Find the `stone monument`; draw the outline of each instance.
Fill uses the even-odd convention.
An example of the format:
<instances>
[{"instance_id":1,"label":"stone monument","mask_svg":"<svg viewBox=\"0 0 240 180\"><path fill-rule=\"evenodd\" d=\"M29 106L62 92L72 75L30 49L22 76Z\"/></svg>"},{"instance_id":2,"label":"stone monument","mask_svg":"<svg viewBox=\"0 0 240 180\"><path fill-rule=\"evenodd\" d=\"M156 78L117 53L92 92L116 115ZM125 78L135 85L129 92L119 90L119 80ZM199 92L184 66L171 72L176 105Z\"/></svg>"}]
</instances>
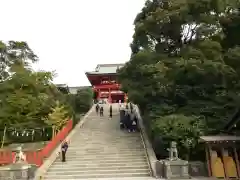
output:
<instances>
[{"instance_id":1,"label":"stone monument","mask_svg":"<svg viewBox=\"0 0 240 180\"><path fill-rule=\"evenodd\" d=\"M36 169L36 167L35 165L31 165L26 162L26 157L22 151L22 149L21 147L17 147L15 151L16 153L15 155L13 164L7 165L0 167L0 179L3 180L32 180L34 177L34 173Z\"/></svg>"},{"instance_id":2,"label":"stone monument","mask_svg":"<svg viewBox=\"0 0 240 180\"><path fill-rule=\"evenodd\" d=\"M170 149L168 149L169 151L169 159L170 161L174 161L179 160L178 156L177 143L173 141L171 143Z\"/></svg>"},{"instance_id":3,"label":"stone monument","mask_svg":"<svg viewBox=\"0 0 240 180\"><path fill-rule=\"evenodd\" d=\"M169 158L163 161L164 177L168 179L189 179L190 177L188 171L188 161L185 161L178 158L178 156L177 143L173 141L171 144L170 148L168 149L169 151Z\"/></svg>"}]
</instances>

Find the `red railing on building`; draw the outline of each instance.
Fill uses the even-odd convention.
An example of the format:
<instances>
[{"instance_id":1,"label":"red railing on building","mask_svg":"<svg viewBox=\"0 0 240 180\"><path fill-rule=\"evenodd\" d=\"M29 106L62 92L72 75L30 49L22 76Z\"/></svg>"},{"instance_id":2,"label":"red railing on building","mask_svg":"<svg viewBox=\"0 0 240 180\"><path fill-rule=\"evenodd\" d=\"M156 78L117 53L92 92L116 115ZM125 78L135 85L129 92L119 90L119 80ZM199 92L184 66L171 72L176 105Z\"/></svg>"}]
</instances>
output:
<instances>
[{"instance_id":1,"label":"red railing on building","mask_svg":"<svg viewBox=\"0 0 240 180\"><path fill-rule=\"evenodd\" d=\"M94 91L95 90L104 89L120 89L120 84L100 84L102 85L97 85L93 86Z\"/></svg>"},{"instance_id":2,"label":"red railing on building","mask_svg":"<svg viewBox=\"0 0 240 180\"><path fill-rule=\"evenodd\" d=\"M46 158L50 156L50 155L56 147L60 144L62 140L64 140L71 130L72 130L73 126L73 121L71 120L69 120L65 126L65 127L62 128L52 140L48 142L48 143L43 149L36 151L28 151L24 152L26 156L26 161L30 164L34 164L38 166L40 166L43 164L44 158ZM9 164L13 163L15 155L15 152L9 151L0 151L0 164Z\"/></svg>"}]
</instances>

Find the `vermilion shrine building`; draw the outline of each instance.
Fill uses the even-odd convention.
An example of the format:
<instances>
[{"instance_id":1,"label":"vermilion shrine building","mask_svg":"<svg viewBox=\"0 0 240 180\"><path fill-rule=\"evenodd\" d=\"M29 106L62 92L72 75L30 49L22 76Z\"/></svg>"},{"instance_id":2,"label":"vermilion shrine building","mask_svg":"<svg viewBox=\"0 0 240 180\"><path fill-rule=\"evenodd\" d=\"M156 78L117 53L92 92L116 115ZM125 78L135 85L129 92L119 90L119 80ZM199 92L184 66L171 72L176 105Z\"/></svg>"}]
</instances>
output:
<instances>
[{"instance_id":1,"label":"vermilion shrine building","mask_svg":"<svg viewBox=\"0 0 240 180\"><path fill-rule=\"evenodd\" d=\"M109 103L114 103L119 102L120 99L122 103L127 101L127 96L124 92L120 91L120 85L117 81L117 70L125 65L123 64L100 64L96 67L95 71L85 73L93 88L93 90L95 94L96 99L100 100L103 99L107 99Z\"/></svg>"}]
</instances>

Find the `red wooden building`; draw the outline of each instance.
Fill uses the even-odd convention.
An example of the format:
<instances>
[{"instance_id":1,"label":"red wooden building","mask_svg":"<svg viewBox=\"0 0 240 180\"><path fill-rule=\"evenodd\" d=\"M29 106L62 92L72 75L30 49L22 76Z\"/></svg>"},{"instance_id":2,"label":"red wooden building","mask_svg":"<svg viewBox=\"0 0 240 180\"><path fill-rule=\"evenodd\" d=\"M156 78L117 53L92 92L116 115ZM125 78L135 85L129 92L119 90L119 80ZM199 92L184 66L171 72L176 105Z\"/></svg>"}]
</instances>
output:
<instances>
[{"instance_id":1,"label":"red wooden building","mask_svg":"<svg viewBox=\"0 0 240 180\"><path fill-rule=\"evenodd\" d=\"M122 101L120 102L125 102L127 99L126 93L125 95L124 92L120 91L120 85L117 81L117 70L125 65L123 64L100 64L96 67L95 71L85 73L92 86L96 96L97 100L106 99L111 103L119 102L120 99Z\"/></svg>"}]
</instances>

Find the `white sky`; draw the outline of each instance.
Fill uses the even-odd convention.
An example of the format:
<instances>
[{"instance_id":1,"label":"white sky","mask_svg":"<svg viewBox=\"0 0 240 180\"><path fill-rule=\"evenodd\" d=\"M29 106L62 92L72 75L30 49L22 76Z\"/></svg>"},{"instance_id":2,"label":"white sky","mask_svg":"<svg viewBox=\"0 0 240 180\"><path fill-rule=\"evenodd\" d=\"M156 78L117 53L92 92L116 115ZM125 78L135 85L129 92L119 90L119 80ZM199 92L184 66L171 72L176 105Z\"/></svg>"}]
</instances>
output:
<instances>
[{"instance_id":1,"label":"white sky","mask_svg":"<svg viewBox=\"0 0 240 180\"><path fill-rule=\"evenodd\" d=\"M90 85L86 77L84 72L94 70L97 64L104 63L123 63L129 60L131 51L129 46L132 40L133 30L133 22L137 14L144 5L145 0L0 0L1 6L0 15L1 19L0 40L6 41L10 40L23 41L27 41L29 45L39 57L40 61L35 66L36 69L48 70L51 71L55 70L58 75L53 82L57 83L65 83L71 86L75 86Z\"/></svg>"}]
</instances>

